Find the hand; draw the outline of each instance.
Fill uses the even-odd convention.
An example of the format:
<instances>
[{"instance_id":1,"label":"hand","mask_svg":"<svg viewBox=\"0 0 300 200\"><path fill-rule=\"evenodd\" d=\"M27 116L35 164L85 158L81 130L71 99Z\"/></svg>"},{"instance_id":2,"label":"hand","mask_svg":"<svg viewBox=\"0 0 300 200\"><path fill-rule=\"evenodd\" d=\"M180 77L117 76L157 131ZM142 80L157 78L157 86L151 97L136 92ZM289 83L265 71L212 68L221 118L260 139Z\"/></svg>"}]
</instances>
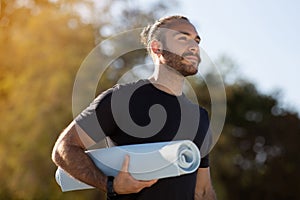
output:
<instances>
[{"instance_id":1,"label":"hand","mask_svg":"<svg viewBox=\"0 0 300 200\"><path fill-rule=\"evenodd\" d=\"M133 178L128 171L129 161L129 157L130 156L126 155L120 172L119 173L115 178L113 183L114 191L119 194L124 194L137 193L143 189L143 188L152 186L153 184L157 182L157 179L153 180L145 181L140 181Z\"/></svg>"}]
</instances>

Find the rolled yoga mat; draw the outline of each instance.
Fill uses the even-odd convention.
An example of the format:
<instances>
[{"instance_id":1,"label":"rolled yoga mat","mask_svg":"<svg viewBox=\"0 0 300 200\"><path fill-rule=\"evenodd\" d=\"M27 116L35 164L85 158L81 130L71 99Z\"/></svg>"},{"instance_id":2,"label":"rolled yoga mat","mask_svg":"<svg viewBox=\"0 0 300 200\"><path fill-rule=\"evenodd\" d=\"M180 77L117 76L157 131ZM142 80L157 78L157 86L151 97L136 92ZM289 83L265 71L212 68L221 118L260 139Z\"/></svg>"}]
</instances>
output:
<instances>
[{"instance_id":1,"label":"rolled yoga mat","mask_svg":"<svg viewBox=\"0 0 300 200\"><path fill-rule=\"evenodd\" d=\"M192 142L188 140L182 140L178 141L152 143L120 146L116 146L108 148L98 149L86 151L86 152L91 158L95 164L102 172L108 176L116 176L121 169L125 155L129 155L130 159L128 171L136 180L147 180L158 179L177 176L194 172L198 169L201 159L200 153L196 145ZM61 187L62 191L67 191L93 188L93 187L77 180L69 175L59 167L56 172L56 181Z\"/></svg>"}]
</instances>

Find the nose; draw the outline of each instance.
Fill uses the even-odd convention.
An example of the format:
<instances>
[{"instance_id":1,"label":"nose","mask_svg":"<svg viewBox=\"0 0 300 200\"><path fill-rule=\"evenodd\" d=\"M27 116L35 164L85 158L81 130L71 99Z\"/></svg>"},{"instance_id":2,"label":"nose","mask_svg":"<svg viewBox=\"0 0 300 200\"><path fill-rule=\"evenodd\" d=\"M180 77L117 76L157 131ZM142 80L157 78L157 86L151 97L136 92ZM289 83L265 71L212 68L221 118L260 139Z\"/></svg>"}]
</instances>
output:
<instances>
[{"instance_id":1,"label":"nose","mask_svg":"<svg viewBox=\"0 0 300 200\"><path fill-rule=\"evenodd\" d=\"M189 51L195 54L199 54L199 47L198 43L197 43L194 41L193 40L189 46Z\"/></svg>"}]
</instances>

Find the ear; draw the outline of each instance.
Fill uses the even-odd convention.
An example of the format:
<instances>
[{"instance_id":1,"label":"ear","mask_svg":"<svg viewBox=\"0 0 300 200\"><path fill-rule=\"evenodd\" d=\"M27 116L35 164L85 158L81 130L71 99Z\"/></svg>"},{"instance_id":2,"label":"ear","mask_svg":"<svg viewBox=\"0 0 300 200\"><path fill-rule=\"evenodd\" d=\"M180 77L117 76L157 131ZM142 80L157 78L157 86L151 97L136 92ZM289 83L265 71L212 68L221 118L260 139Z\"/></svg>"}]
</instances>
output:
<instances>
[{"instance_id":1,"label":"ear","mask_svg":"<svg viewBox=\"0 0 300 200\"><path fill-rule=\"evenodd\" d=\"M153 40L150 45L151 50L154 54L158 55L158 56L162 54L163 47L161 42L157 41L158 40Z\"/></svg>"}]
</instances>

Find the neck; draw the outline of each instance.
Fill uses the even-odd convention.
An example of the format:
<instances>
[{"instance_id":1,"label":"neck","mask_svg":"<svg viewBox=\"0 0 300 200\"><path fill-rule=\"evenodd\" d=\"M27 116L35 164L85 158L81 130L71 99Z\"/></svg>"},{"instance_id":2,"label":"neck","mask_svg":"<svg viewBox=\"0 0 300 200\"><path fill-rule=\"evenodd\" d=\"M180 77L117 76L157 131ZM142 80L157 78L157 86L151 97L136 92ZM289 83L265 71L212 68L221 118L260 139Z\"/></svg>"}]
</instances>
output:
<instances>
[{"instance_id":1,"label":"neck","mask_svg":"<svg viewBox=\"0 0 300 200\"><path fill-rule=\"evenodd\" d=\"M159 64L159 65L155 67L155 70L153 74L149 79L152 84L157 88L165 92L173 95L178 96L182 95L184 80L184 76L183 76L178 72L174 69L165 65L161 64Z\"/></svg>"}]
</instances>

